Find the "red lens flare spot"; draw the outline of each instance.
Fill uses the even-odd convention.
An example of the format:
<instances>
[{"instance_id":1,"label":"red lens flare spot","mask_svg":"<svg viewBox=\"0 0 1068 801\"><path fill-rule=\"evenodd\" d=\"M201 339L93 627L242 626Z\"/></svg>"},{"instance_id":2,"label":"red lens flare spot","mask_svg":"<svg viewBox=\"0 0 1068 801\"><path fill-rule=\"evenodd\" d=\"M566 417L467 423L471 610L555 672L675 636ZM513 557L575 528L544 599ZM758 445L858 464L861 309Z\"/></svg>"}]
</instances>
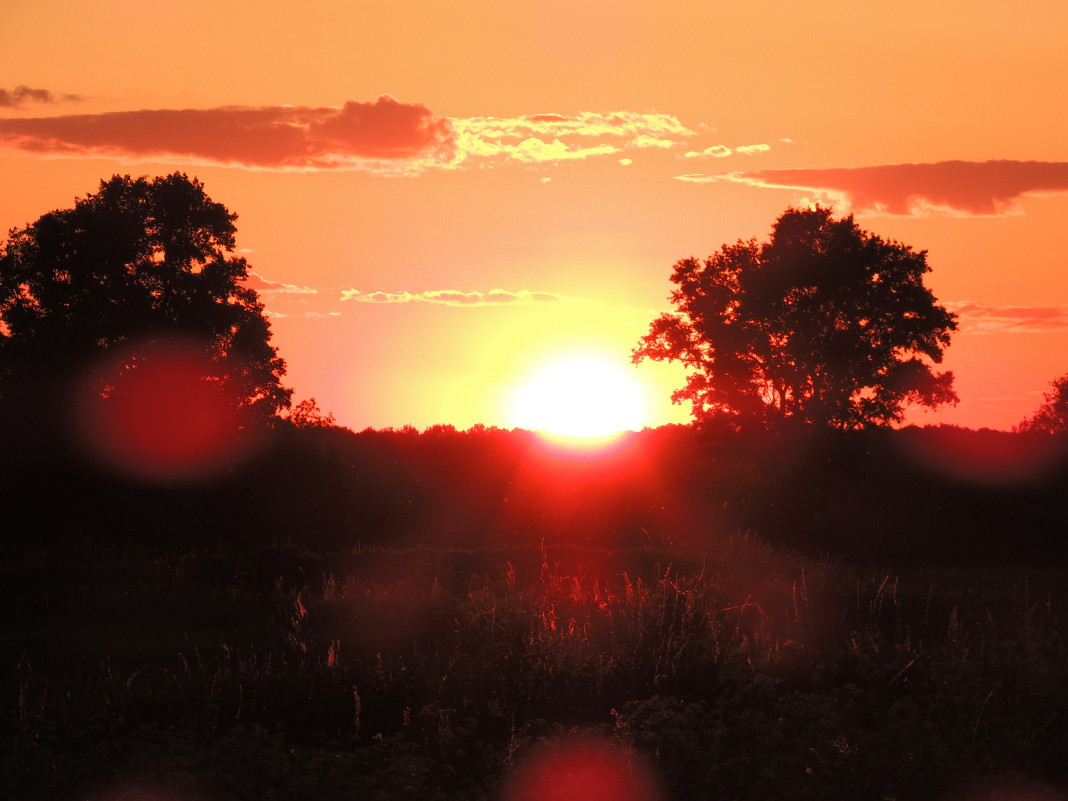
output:
<instances>
[{"instance_id":1,"label":"red lens flare spot","mask_svg":"<svg viewBox=\"0 0 1068 801\"><path fill-rule=\"evenodd\" d=\"M187 481L206 477L235 463L246 451L250 441L233 399L212 372L210 362L191 345L170 343L139 352L136 360L116 359L106 371L96 374L90 388L83 395L79 417L84 440L92 454L110 466L137 477L159 481Z\"/></svg>"},{"instance_id":2,"label":"red lens flare spot","mask_svg":"<svg viewBox=\"0 0 1068 801\"><path fill-rule=\"evenodd\" d=\"M989 485L1005 485L1024 484L1038 479L1065 457L1063 442L1043 434L1006 432L983 429L976 431L948 426L937 426L928 428L903 431L903 444L913 458L932 469L960 480Z\"/></svg>"},{"instance_id":3,"label":"red lens flare spot","mask_svg":"<svg viewBox=\"0 0 1068 801\"><path fill-rule=\"evenodd\" d=\"M506 783L500 801L662 801L663 795L652 775L646 768L614 747L610 741L588 737L574 737L548 742L533 751Z\"/></svg>"}]
</instances>

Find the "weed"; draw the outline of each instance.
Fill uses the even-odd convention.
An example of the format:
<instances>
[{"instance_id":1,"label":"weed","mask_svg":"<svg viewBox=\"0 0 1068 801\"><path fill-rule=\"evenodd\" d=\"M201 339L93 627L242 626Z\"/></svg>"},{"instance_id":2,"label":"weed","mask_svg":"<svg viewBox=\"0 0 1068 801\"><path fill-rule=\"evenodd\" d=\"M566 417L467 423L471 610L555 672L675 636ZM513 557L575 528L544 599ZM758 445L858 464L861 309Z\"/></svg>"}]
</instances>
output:
<instances>
[{"instance_id":1,"label":"weed","mask_svg":"<svg viewBox=\"0 0 1068 801\"><path fill-rule=\"evenodd\" d=\"M973 775L1015 771L1061 789L1068 780L1068 636L1063 623L1064 589L1055 573L888 572L804 559L741 536L708 553L543 546L463 550L365 548L331 555L291 552L284 567L276 550L236 556L204 551L164 557L135 551L102 553L71 571L58 554L54 565L69 582L38 610L31 597L20 600L29 637L7 635L2 760L10 797L92 798L126 777L148 787L187 782L193 795L251 798L353 797L490 798L519 755L545 738L576 730L610 737L626 752L649 759L674 798L936 798Z\"/></svg>"}]
</instances>

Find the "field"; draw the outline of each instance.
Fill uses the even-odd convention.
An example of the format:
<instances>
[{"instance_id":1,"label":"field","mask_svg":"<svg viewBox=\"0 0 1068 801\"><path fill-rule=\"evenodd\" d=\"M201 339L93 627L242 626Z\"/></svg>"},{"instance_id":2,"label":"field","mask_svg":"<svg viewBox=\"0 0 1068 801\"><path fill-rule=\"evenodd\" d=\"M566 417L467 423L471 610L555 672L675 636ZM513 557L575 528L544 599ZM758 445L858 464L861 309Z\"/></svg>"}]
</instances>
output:
<instances>
[{"instance_id":1,"label":"field","mask_svg":"<svg viewBox=\"0 0 1068 801\"><path fill-rule=\"evenodd\" d=\"M669 541L638 506L629 515L645 523L637 542L593 542L563 531L565 517L594 530L587 492L578 518L552 506L539 541L535 524L511 544L487 535L478 544L449 544L440 529L425 544L377 535L346 547L311 547L315 537L226 542L190 532L185 542L145 533L146 519L112 536L65 533L10 545L0 576L7 619L3 637L3 798L183 801L225 799L769 799L1061 799L1068 790L1068 587L1062 560L1005 559L1040 550L1023 532L1003 532L1007 551L930 560L848 556L825 547L806 549L745 531L699 530L691 509L687 542ZM547 743L579 755L580 767L544 761ZM158 517L160 530L190 525L188 513Z\"/></svg>"}]
</instances>

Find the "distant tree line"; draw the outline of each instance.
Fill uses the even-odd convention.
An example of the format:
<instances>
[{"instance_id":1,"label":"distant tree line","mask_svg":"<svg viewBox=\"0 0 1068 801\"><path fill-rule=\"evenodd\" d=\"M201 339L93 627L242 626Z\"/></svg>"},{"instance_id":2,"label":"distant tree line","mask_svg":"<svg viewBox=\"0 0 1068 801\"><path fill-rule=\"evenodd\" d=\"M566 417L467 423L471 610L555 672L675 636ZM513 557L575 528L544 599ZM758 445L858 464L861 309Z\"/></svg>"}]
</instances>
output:
<instances>
[{"instance_id":1,"label":"distant tree line","mask_svg":"<svg viewBox=\"0 0 1068 801\"><path fill-rule=\"evenodd\" d=\"M716 550L727 539L747 531L777 546L845 559L924 564L953 561L1062 561L1068 554L1061 532L1068 515L1068 439L1063 435L940 427L838 431L808 427L711 439L692 426L668 426L623 435L613 449L569 452L528 431L480 428L464 432L447 427L356 432L335 426L301 426L285 423L273 429L268 443L248 462L213 482L186 486L152 486L97 468L93 463L4 464L0 482L19 501L23 522L7 540L7 548L31 548L50 542L129 544L170 551L201 546L239 552L284 543L324 553L364 546L474 548L565 542L590 546Z\"/></svg>"}]
</instances>

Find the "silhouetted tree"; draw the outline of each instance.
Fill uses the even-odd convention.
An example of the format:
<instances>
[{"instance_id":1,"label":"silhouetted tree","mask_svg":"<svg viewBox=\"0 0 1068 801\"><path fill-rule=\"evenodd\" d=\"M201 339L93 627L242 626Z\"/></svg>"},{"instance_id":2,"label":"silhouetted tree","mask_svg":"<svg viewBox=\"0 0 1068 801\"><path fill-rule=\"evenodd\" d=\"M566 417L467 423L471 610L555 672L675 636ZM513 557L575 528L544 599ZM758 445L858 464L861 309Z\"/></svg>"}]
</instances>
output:
<instances>
[{"instance_id":1,"label":"silhouetted tree","mask_svg":"<svg viewBox=\"0 0 1068 801\"><path fill-rule=\"evenodd\" d=\"M116 176L101 183L98 192L77 200L73 208L49 212L21 230L12 230L6 243L0 245L0 397L10 411L46 407L70 391L71 382L107 355L119 358L128 371L157 343L178 340L194 347L212 366L211 380L226 385L235 405L257 418L266 418L289 406L291 391L280 384L286 366L270 343L270 327L256 292L244 284L249 268L244 258L234 256L236 215L208 197L199 181L178 173L153 179Z\"/></svg>"},{"instance_id":2,"label":"silhouetted tree","mask_svg":"<svg viewBox=\"0 0 1068 801\"><path fill-rule=\"evenodd\" d=\"M1068 374L1051 382L1051 391L1044 394L1044 402L1033 416L1022 421L1015 429L1021 432L1038 432L1051 433L1068 432Z\"/></svg>"},{"instance_id":3,"label":"silhouetted tree","mask_svg":"<svg viewBox=\"0 0 1068 801\"><path fill-rule=\"evenodd\" d=\"M905 403L918 403L931 407L956 400L950 372L934 373L925 359L938 364L956 326L954 315L940 306L922 281L929 269L925 252L863 232L850 216L836 221L827 208L809 210L789 209L775 221L770 241L759 245L755 239L726 246L702 262L692 257L675 263L672 281L679 287L669 296L678 311L656 319L633 353L635 364L644 359L679 361L690 370L686 386L672 394L673 402L690 401L696 421L720 420L733 428L748 422L772 429L788 421L819 423L843 429L900 421Z\"/></svg>"},{"instance_id":4,"label":"silhouetted tree","mask_svg":"<svg viewBox=\"0 0 1068 801\"><path fill-rule=\"evenodd\" d=\"M330 428L336 426L336 419L333 413L326 413L318 406L316 399L312 397L301 401L291 409L286 419L297 428Z\"/></svg>"}]
</instances>

